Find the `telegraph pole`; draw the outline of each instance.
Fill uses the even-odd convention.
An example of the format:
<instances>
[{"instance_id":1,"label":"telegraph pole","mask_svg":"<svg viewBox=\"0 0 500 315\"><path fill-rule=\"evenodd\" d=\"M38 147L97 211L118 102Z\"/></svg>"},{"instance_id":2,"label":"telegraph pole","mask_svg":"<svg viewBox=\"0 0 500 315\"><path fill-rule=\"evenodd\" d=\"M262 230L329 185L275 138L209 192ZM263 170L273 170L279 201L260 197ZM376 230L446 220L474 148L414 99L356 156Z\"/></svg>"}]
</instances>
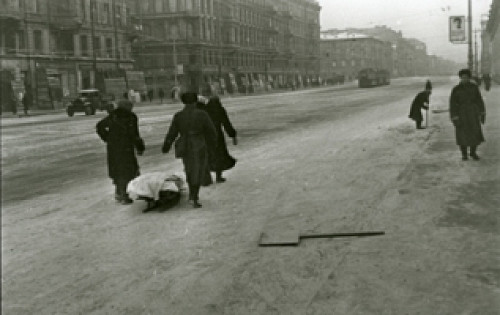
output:
<instances>
[{"instance_id":1,"label":"telegraph pole","mask_svg":"<svg viewBox=\"0 0 500 315\"><path fill-rule=\"evenodd\" d=\"M469 70L473 71L473 53L472 34L472 7L471 0L468 0L468 39L469 37L468 44L468 66Z\"/></svg>"},{"instance_id":2,"label":"telegraph pole","mask_svg":"<svg viewBox=\"0 0 500 315\"><path fill-rule=\"evenodd\" d=\"M116 69L119 70L120 68L120 56L118 42L118 35L116 21L116 5L115 0L112 0L112 6L113 22L112 20L114 32L115 47L115 51Z\"/></svg>"},{"instance_id":3,"label":"telegraph pole","mask_svg":"<svg viewBox=\"0 0 500 315\"><path fill-rule=\"evenodd\" d=\"M96 60L96 56L95 37L94 16L95 12L94 12L96 5L96 4L95 0L90 0L90 10L91 30L91 34L92 40L91 38L92 46L93 60L92 66L93 68L94 78L93 82L95 88L96 87L97 67Z\"/></svg>"}]
</instances>

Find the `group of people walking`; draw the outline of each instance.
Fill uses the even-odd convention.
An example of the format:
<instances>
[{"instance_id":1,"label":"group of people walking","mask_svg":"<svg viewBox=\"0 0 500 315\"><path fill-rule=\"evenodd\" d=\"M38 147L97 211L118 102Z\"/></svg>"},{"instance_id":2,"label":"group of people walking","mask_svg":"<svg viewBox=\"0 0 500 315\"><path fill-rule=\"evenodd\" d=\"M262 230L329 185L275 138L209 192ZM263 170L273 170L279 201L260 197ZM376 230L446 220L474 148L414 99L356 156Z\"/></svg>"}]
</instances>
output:
<instances>
[{"instance_id":1,"label":"group of people walking","mask_svg":"<svg viewBox=\"0 0 500 315\"><path fill-rule=\"evenodd\" d=\"M196 209L202 206L199 200L200 186L210 186L213 182L210 172L216 172L216 182L221 183L227 180L222 176L223 172L235 166L236 160L229 154L226 144L223 129L233 140L233 144L237 145L237 133L230 121L227 114L218 97L211 97L206 104L199 101L198 95L193 92L186 92L181 95L181 100L184 104L184 108L174 114L171 124L163 142L162 149L163 154L170 152L172 146L174 146L176 158L182 159L189 189L189 200ZM118 102L117 109L113 111L106 117L97 123L96 129L99 136L107 145L108 174L116 187L115 199L122 204L129 204L133 202L127 194L126 189L128 183L139 175L139 167L135 153L142 155L145 149L145 145L139 133L137 116L132 112L133 105L124 94L124 99Z\"/></svg>"},{"instance_id":2,"label":"group of people walking","mask_svg":"<svg viewBox=\"0 0 500 315\"><path fill-rule=\"evenodd\" d=\"M486 114L485 105L480 92L478 85L471 81L472 75L470 69L463 69L459 71L460 82L452 90L449 102L449 108L450 118L455 128L455 133L456 143L459 147L462 155L462 160L466 160L470 157L474 160L479 160L480 158L477 153L477 149L478 145L485 141L481 126L485 121ZM417 129L426 129L421 126L423 120L422 109L429 111L429 100L432 90L432 85L430 81L427 81L424 91L417 94L412 103L410 110L409 118L415 121Z\"/></svg>"}]
</instances>

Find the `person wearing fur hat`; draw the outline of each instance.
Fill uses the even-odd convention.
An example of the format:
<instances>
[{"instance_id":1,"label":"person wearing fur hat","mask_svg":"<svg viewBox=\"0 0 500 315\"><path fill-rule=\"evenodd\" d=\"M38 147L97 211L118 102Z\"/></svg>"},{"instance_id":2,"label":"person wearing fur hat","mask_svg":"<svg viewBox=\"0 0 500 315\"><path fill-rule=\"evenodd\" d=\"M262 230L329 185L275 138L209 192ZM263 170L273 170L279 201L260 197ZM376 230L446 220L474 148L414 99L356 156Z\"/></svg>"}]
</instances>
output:
<instances>
[{"instance_id":1,"label":"person wearing fur hat","mask_svg":"<svg viewBox=\"0 0 500 315\"><path fill-rule=\"evenodd\" d=\"M128 196L126 191L128 183L133 179L139 175L139 167L135 152L139 155L142 155L145 149L145 144L139 133L137 116L132 112L133 104L127 98L126 92L123 99L119 101L115 110L110 111L108 116L99 121L96 126L96 131L99 136L107 145L108 174L116 187L115 197L116 201L122 204L129 204L133 202Z\"/></svg>"},{"instance_id":2,"label":"person wearing fur hat","mask_svg":"<svg viewBox=\"0 0 500 315\"><path fill-rule=\"evenodd\" d=\"M485 105L480 92L478 86L470 81L472 72L468 69L463 69L459 71L460 83L454 87L451 93L449 106L450 118L455 127L456 142L461 151L463 160L468 160L468 148L469 154L474 160L479 160L476 150L478 145L485 140L482 131L481 124L485 124Z\"/></svg>"},{"instance_id":3,"label":"person wearing fur hat","mask_svg":"<svg viewBox=\"0 0 500 315\"><path fill-rule=\"evenodd\" d=\"M181 100L185 105L183 109L174 114L172 121L162 147L162 153L168 153L172 146L175 142L175 157L182 159L189 189L189 200L196 209L202 206L199 201L199 191L201 186L207 186L212 184L212 180L209 168L209 156L214 154L209 151L216 146L217 140L217 136L215 128L207 113L197 108L198 96L195 92L186 92L181 95Z\"/></svg>"}]
</instances>

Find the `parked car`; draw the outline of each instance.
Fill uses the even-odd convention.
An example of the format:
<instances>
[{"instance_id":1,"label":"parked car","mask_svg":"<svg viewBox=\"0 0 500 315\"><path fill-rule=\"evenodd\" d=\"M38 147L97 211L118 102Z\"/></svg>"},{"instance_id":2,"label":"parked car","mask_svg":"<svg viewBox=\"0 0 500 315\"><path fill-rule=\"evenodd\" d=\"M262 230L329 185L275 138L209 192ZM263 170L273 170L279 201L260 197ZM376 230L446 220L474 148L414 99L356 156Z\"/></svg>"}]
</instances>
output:
<instances>
[{"instance_id":1,"label":"parked car","mask_svg":"<svg viewBox=\"0 0 500 315\"><path fill-rule=\"evenodd\" d=\"M96 110L104 110L111 111L114 107L113 97L104 97L101 92L97 89L88 89L84 90L80 90L77 98L68 104L66 110L69 117L73 116L75 112L82 112L86 115L94 115L96 112Z\"/></svg>"}]
</instances>

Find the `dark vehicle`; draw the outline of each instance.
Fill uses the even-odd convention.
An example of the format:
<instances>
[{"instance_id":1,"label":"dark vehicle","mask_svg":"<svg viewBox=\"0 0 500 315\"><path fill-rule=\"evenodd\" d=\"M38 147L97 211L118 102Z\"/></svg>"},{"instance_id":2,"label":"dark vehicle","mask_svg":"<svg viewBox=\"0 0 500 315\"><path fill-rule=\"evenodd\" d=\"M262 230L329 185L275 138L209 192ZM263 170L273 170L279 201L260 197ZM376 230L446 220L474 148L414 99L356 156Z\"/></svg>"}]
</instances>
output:
<instances>
[{"instance_id":1,"label":"dark vehicle","mask_svg":"<svg viewBox=\"0 0 500 315\"><path fill-rule=\"evenodd\" d=\"M386 85L390 84L390 73L386 70L376 70L371 68L367 68L361 70L358 74L358 84L360 88L373 87L379 86Z\"/></svg>"},{"instance_id":2,"label":"dark vehicle","mask_svg":"<svg viewBox=\"0 0 500 315\"><path fill-rule=\"evenodd\" d=\"M94 115L97 110L104 110L111 111L114 107L114 105L112 97L104 98L99 90L95 89L88 89L86 90L81 90L78 97L75 100L68 104L66 109L68 116L72 117L75 112L83 112L87 115Z\"/></svg>"}]
</instances>

